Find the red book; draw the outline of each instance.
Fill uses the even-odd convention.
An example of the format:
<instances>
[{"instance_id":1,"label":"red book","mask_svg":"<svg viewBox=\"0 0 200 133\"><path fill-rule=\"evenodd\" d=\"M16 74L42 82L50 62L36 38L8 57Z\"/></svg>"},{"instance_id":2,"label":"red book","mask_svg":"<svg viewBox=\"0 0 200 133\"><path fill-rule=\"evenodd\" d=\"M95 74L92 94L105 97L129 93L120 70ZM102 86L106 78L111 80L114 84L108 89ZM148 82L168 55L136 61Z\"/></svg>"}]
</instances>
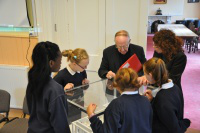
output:
<instances>
[{"instance_id":1,"label":"red book","mask_svg":"<svg viewBox=\"0 0 200 133\"><path fill-rule=\"evenodd\" d=\"M142 67L142 65L136 54L133 54L119 69L126 68L131 68L137 72L139 72Z\"/></svg>"}]
</instances>

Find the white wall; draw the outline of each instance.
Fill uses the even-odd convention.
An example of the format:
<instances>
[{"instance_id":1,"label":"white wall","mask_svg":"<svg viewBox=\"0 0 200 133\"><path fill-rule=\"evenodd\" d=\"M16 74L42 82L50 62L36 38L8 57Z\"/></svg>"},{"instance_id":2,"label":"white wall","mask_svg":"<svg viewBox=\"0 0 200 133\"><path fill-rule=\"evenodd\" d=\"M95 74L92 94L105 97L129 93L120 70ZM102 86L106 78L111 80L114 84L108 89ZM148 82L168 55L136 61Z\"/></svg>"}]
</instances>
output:
<instances>
[{"instance_id":1,"label":"white wall","mask_svg":"<svg viewBox=\"0 0 200 133\"><path fill-rule=\"evenodd\" d=\"M54 22L52 18L53 13L51 2L53 0L33 0L35 1L36 15L37 27L39 31L38 32L38 41L53 41L53 29L54 31L53 22Z\"/></svg>"},{"instance_id":2,"label":"white wall","mask_svg":"<svg viewBox=\"0 0 200 133\"><path fill-rule=\"evenodd\" d=\"M154 0L149 0L149 15L155 15L157 10L160 8L162 10L162 14L165 15L183 15L183 13L184 1L182 0L167 0L167 3L165 4L154 4L154 2L153 2Z\"/></svg>"},{"instance_id":3,"label":"white wall","mask_svg":"<svg viewBox=\"0 0 200 133\"><path fill-rule=\"evenodd\" d=\"M48 40L57 43L60 47L61 50L68 49L72 49L80 47L85 48L88 52L90 56L90 63L87 69L94 68L96 71L98 67L99 68L104 48L114 44L114 35L118 30L125 29L130 33L131 37L131 42L141 46L145 49L143 50L146 51L147 31L148 1L144 0L116 0L87 0L83 1L73 0L35 0L37 20L38 28L40 29L39 36L39 41L44 41ZM62 69L66 64L66 60L67 59L63 58L62 63ZM54 27L55 23L57 26L57 32L55 32ZM90 5L93 4L93 6Z\"/></svg>"},{"instance_id":4,"label":"white wall","mask_svg":"<svg viewBox=\"0 0 200 133\"><path fill-rule=\"evenodd\" d=\"M187 18L199 18L200 20L200 2L198 3L187 3L188 0L167 0L167 4L154 4L153 1L155 0L149 0L149 11L148 15L155 15L157 9L160 8L161 8L163 15L172 15L172 23L176 21L177 20L181 20Z\"/></svg>"},{"instance_id":5,"label":"white wall","mask_svg":"<svg viewBox=\"0 0 200 133\"><path fill-rule=\"evenodd\" d=\"M187 0L184 0L183 15L181 16L176 16L172 17L172 22L175 22L177 20L182 20L186 18L199 18L200 20L200 2L198 3L187 3Z\"/></svg>"},{"instance_id":6,"label":"white wall","mask_svg":"<svg viewBox=\"0 0 200 133\"><path fill-rule=\"evenodd\" d=\"M107 47L114 44L114 36L116 32L123 29L128 31L130 35L131 41L131 43L139 45L143 47L145 52L146 50L147 27L148 11L148 2L145 0L107 0L106 3L106 47Z\"/></svg>"}]
</instances>

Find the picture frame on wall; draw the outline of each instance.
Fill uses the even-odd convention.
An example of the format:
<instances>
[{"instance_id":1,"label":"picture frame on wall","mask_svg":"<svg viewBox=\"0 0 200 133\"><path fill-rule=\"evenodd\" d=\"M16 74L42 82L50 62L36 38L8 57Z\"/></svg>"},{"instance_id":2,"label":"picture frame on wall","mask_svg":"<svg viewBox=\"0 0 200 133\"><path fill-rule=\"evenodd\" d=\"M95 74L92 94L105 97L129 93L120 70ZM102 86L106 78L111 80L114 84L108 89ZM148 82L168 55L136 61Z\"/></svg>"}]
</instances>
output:
<instances>
[{"instance_id":1,"label":"picture frame on wall","mask_svg":"<svg viewBox=\"0 0 200 133\"><path fill-rule=\"evenodd\" d=\"M198 3L200 0L188 0L188 3Z\"/></svg>"},{"instance_id":2,"label":"picture frame on wall","mask_svg":"<svg viewBox=\"0 0 200 133\"><path fill-rule=\"evenodd\" d=\"M167 0L154 0L154 4L166 4L167 2ZM190 0L188 0L188 1L189 1Z\"/></svg>"}]
</instances>

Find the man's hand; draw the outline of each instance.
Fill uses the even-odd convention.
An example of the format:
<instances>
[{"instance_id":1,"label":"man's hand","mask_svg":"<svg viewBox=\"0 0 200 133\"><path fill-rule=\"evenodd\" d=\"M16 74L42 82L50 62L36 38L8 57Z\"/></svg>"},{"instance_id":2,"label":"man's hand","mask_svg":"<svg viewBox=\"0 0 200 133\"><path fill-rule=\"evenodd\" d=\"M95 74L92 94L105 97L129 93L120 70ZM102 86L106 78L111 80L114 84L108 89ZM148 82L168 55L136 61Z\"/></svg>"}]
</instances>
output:
<instances>
[{"instance_id":1,"label":"man's hand","mask_svg":"<svg viewBox=\"0 0 200 133\"><path fill-rule=\"evenodd\" d=\"M115 77L115 73L114 73L111 71L109 71L106 76L107 79L111 79Z\"/></svg>"},{"instance_id":2,"label":"man's hand","mask_svg":"<svg viewBox=\"0 0 200 133\"><path fill-rule=\"evenodd\" d=\"M137 79L140 85L145 85L146 86L148 82L145 76L140 76L142 77L138 77L138 79Z\"/></svg>"},{"instance_id":3,"label":"man's hand","mask_svg":"<svg viewBox=\"0 0 200 133\"><path fill-rule=\"evenodd\" d=\"M113 81L109 79L108 78L106 87L110 90L114 90L113 83Z\"/></svg>"}]
</instances>

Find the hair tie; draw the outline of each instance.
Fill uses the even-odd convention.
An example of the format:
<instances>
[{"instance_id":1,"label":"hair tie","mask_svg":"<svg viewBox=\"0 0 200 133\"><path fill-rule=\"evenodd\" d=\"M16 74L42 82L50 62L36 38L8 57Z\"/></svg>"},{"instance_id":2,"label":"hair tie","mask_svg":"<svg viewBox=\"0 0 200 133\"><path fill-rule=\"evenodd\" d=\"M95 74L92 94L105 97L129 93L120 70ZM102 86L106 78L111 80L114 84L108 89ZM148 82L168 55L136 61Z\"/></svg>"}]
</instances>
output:
<instances>
[{"instance_id":1,"label":"hair tie","mask_svg":"<svg viewBox=\"0 0 200 133\"><path fill-rule=\"evenodd\" d=\"M77 56L74 56L74 59L77 59Z\"/></svg>"}]
</instances>

